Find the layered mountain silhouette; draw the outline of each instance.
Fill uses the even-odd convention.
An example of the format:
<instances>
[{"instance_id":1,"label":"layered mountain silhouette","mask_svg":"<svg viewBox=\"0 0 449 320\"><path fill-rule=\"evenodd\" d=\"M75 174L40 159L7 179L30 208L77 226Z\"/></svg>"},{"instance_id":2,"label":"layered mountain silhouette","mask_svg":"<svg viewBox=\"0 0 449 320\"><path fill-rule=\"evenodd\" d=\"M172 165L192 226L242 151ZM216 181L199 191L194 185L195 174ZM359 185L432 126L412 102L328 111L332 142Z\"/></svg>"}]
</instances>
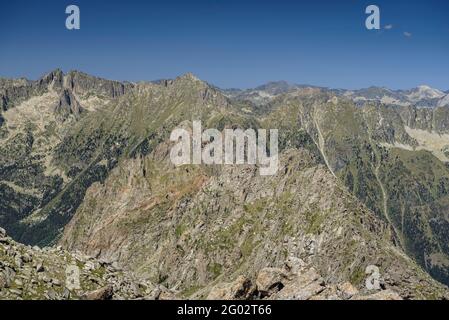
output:
<instances>
[{"instance_id":1,"label":"layered mountain silhouette","mask_svg":"<svg viewBox=\"0 0 449 320\"><path fill-rule=\"evenodd\" d=\"M383 87L373 87L355 90L337 89L332 89L321 87L306 85L291 84L285 81L276 81L251 89L242 90L240 89L232 89L224 90L224 93L228 96L235 99L242 99L251 101L256 104L263 104L268 102L278 95L292 92L299 89L312 88L316 88L331 92L337 95L343 95L358 103L373 102L379 102L392 105L407 106L413 106L425 108L430 108L448 106L449 102L448 91L444 92L440 90L424 85L408 90L393 90Z\"/></svg>"},{"instance_id":2,"label":"layered mountain silhouette","mask_svg":"<svg viewBox=\"0 0 449 320\"><path fill-rule=\"evenodd\" d=\"M380 292L387 291L406 299L442 298L447 296L449 279L449 94L426 86L408 90L377 88L346 90L275 82L253 89L219 89L189 74L170 80L136 83L105 80L77 71L66 73L56 70L35 81L16 79L0 79L0 224L15 241L36 246L61 246L70 252L80 252L95 259L118 264L141 279L163 287L174 296L202 298L302 298L306 289L315 292L306 298L340 298L349 285L358 291L349 296L365 297L366 268L371 265L378 266L382 278ZM193 120L202 121L204 128L279 129L280 166L276 175L264 177L257 174L257 167L249 165L190 165L175 167L170 160L170 134L175 127L189 129Z\"/></svg>"}]
</instances>

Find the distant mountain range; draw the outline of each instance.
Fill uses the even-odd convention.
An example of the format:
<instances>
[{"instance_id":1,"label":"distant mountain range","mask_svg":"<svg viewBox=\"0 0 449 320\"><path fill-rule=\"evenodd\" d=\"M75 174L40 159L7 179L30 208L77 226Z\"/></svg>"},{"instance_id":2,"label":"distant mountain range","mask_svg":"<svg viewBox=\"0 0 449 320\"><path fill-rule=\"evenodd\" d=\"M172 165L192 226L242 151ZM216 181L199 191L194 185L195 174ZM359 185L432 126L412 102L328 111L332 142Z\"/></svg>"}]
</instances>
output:
<instances>
[{"instance_id":1,"label":"distant mountain range","mask_svg":"<svg viewBox=\"0 0 449 320\"><path fill-rule=\"evenodd\" d=\"M449 91L444 92L424 85L408 90L393 90L382 87L373 87L357 90L335 89L306 85L290 84L284 81L270 82L264 85L251 89L242 90L238 89L234 89L222 90L226 95L235 99L248 100L258 105L267 103L280 94L291 92L297 90L310 88L333 92L335 94L345 96L350 98L356 102L374 101L389 104L404 106L414 106L422 108L430 108L446 106L449 105Z\"/></svg>"}]
</instances>

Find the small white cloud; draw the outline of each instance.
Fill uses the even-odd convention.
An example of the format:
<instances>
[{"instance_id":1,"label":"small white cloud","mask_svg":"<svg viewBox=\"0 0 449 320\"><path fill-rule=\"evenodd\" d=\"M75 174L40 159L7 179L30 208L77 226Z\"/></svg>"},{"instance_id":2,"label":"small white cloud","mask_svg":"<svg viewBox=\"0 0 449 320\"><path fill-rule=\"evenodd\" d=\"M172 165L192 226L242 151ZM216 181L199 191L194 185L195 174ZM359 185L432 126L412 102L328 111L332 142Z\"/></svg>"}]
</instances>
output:
<instances>
[{"instance_id":1,"label":"small white cloud","mask_svg":"<svg viewBox=\"0 0 449 320\"><path fill-rule=\"evenodd\" d=\"M394 27L393 26L392 24L389 24L383 27L385 28L383 29L390 30Z\"/></svg>"},{"instance_id":2,"label":"small white cloud","mask_svg":"<svg viewBox=\"0 0 449 320\"><path fill-rule=\"evenodd\" d=\"M410 37L408 38L412 37L412 33L408 32L404 32L403 34L405 35L403 36Z\"/></svg>"}]
</instances>

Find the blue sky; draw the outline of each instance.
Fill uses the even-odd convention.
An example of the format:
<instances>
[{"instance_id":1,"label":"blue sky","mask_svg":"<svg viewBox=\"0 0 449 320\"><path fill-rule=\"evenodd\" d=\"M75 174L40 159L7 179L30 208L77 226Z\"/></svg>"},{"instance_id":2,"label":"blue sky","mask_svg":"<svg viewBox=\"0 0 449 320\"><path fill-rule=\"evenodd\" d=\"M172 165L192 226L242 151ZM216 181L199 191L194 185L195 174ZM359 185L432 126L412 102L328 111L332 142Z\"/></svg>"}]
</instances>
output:
<instances>
[{"instance_id":1,"label":"blue sky","mask_svg":"<svg viewBox=\"0 0 449 320\"><path fill-rule=\"evenodd\" d=\"M374 85L395 88L408 88L423 84L445 90L449 90L449 0L412 1L398 0L327 0L303 1L271 0L219 0L149 1L51 0L33 1L17 0L0 3L0 76L36 78L57 67L67 71L75 69L106 78L132 81L171 78L187 72L192 72L202 79L221 87L253 87L269 81L280 80L339 88L359 88ZM370 31L365 28L365 9L370 3L380 6L382 31ZM70 31L65 28L65 7L70 4L79 5L81 12L81 30Z\"/></svg>"}]
</instances>

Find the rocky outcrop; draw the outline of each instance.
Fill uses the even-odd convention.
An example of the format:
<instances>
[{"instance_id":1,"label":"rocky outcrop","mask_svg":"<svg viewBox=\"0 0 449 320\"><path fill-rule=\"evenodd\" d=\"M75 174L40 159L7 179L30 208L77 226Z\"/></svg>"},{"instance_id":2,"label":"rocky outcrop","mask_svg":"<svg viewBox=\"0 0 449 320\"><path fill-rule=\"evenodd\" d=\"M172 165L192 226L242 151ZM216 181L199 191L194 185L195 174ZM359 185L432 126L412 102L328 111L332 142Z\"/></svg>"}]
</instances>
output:
<instances>
[{"instance_id":1,"label":"rocky outcrop","mask_svg":"<svg viewBox=\"0 0 449 320\"><path fill-rule=\"evenodd\" d=\"M260 271L257 276L256 281L256 285L258 293L263 296L269 296L278 291L282 288L285 287L284 280L288 277L284 270L277 268L265 268Z\"/></svg>"},{"instance_id":2,"label":"rocky outcrop","mask_svg":"<svg viewBox=\"0 0 449 320\"><path fill-rule=\"evenodd\" d=\"M376 290L372 290L364 289L359 291L351 283L347 282L335 285L327 283L317 272L313 267L306 266L305 262L299 259L292 259L285 264L285 268L265 268L259 271L254 282L241 276L231 283L220 283L214 286L208 294L207 299L213 300L230 299L248 299L255 300L259 299L270 300L403 300L398 293L391 289L384 290L380 288ZM292 260L300 264L292 268Z\"/></svg>"},{"instance_id":3,"label":"rocky outcrop","mask_svg":"<svg viewBox=\"0 0 449 320\"><path fill-rule=\"evenodd\" d=\"M112 285L108 285L102 288L89 292L82 296L83 299L88 300L109 300L113 298L114 291Z\"/></svg>"},{"instance_id":4,"label":"rocky outcrop","mask_svg":"<svg viewBox=\"0 0 449 320\"><path fill-rule=\"evenodd\" d=\"M248 299L253 298L253 291L251 281L243 276L239 276L236 280L230 283L221 283L217 285L212 289L207 297L208 300L231 300L240 299L244 300Z\"/></svg>"},{"instance_id":5,"label":"rocky outcrop","mask_svg":"<svg viewBox=\"0 0 449 320\"><path fill-rule=\"evenodd\" d=\"M163 300L184 297L183 294L128 275L119 268L116 262L95 259L80 253L70 253L58 247L41 249L18 244L8 237L5 230L0 228L0 298L7 299L85 299L94 300L117 299L158 299ZM281 266L263 268L253 275L241 276L230 282L221 282L213 286L207 295L207 299L277 299L314 300L318 299L345 300L398 300L403 298L396 290L403 293L405 298L410 298L403 286L402 280L392 281L392 274L383 275L381 281L381 289L373 292L362 287L358 289L352 284L348 282L337 283L328 276L323 277L314 266L312 250L307 256L309 262L291 255ZM72 267L79 271L79 286L70 280L73 271ZM423 280L415 279L414 275L407 280L424 286ZM426 289L431 289L434 284L426 283Z\"/></svg>"},{"instance_id":6,"label":"rocky outcrop","mask_svg":"<svg viewBox=\"0 0 449 320\"><path fill-rule=\"evenodd\" d=\"M153 299L161 297L160 288L147 281L139 280L117 268L116 264L99 260L77 253L70 253L59 248L46 248L30 247L17 243L7 236L5 230L0 228L0 299L20 300L24 299L43 300L78 299L97 300L120 299ZM171 294L174 299L175 293L165 289L166 295Z\"/></svg>"},{"instance_id":7,"label":"rocky outcrop","mask_svg":"<svg viewBox=\"0 0 449 320\"><path fill-rule=\"evenodd\" d=\"M92 93L105 96L109 98L116 98L122 96L133 88L133 84L129 83L123 83L116 81L107 80L91 76L81 72L75 71L71 71L64 77L63 82L63 87L71 90L74 94L79 95L86 95L84 94Z\"/></svg>"},{"instance_id":8,"label":"rocky outcrop","mask_svg":"<svg viewBox=\"0 0 449 320\"><path fill-rule=\"evenodd\" d=\"M58 105L55 108L55 112L62 120L66 120L72 114L76 119L80 116L83 111L83 108L74 95L70 90L64 89L60 96Z\"/></svg>"}]
</instances>

